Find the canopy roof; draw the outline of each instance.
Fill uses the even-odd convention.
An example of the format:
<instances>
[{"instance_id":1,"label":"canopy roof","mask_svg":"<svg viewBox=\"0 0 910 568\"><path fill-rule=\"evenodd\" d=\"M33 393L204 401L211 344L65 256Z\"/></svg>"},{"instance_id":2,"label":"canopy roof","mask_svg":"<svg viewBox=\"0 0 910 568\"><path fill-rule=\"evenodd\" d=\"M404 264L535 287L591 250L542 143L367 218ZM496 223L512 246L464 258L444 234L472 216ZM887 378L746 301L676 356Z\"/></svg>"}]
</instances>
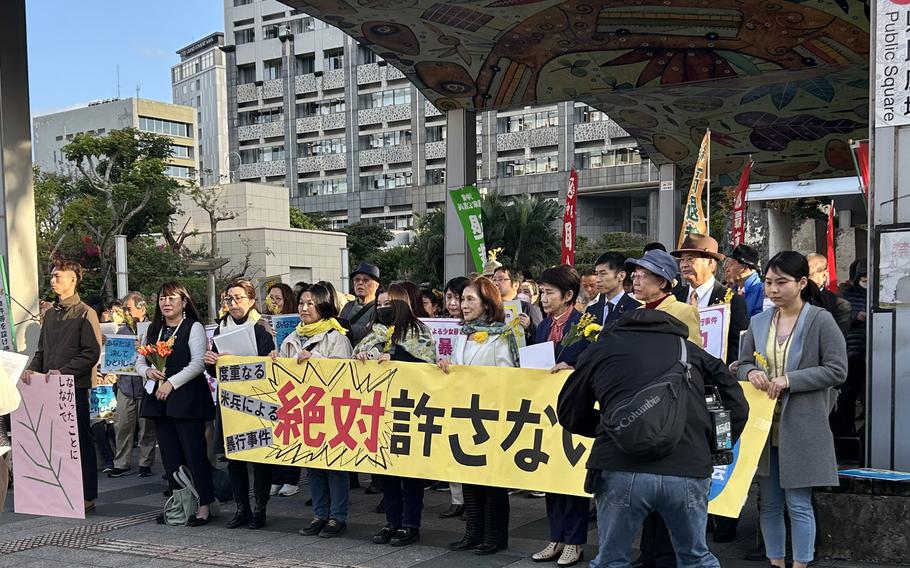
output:
<instances>
[{"instance_id":1,"label":"canopy roof","mask_svg":"<svg viewBox=\"0 0 910 568\"><path fill-rule=\"evenodd\" d=\"M498 110L570 100L582 101L604 111L634 137L656 163L674 162L685 170L693 166L705 128L712 129L712 174L732 183L750 154L755 160L754 179L777 180L844 176L854 171L848 139L867 137L868 119L869 15L865 0L515 0L281 0L346 32L404 73L438 109Z\"/></svg>"}]
</instances>

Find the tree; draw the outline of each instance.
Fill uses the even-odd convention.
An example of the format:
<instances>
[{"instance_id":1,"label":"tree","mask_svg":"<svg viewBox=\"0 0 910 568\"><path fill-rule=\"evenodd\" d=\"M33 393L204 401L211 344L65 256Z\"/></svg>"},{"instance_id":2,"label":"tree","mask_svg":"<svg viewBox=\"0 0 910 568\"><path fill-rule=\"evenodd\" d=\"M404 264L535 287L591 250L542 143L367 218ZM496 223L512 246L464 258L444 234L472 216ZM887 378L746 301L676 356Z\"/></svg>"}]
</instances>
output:
<instances>
[{"instance_id":1,"label":"tree","mask_svg":"<svg viewBox=\"0 0 910 568\"><path fill-rule=\"evenodd\" d=\"M218 255L218 238L217 227L220 222L235 219L237 215L236 211L232 211L222 201L224 189L221 185L202 188L195 183L191 183L184 192L194 203L208 215L210 230L210 245L209 256L215 259Z\"/></svg>"},{"instance_id":2,"label":"tree","mask_svg":"<svg viewBox=\"0 0 910 568\"><path fill-rule=\"evenodd\" d=\"M317 230L331 230L331 222L321 213L312 213L308 214L303 212L295 206L290 206L290 223L291 227L296 229Z\"/></svg>"},{"instance_id":3,"label":"tree","mask_svg":"<svg viewBox=\"0 0 910 568\"><path fill-rule=\"evenodd\" d=\"M350 261L350 265L353 269L361 261L374 261L378 254L394 236L390 231L379 225L360 222L346 226L341 230L348 235L347 241Z\"/></svg>"},{"instance_id":4,"label":"tree","mask_svg":"<svg viewBox=\"0 0 910 568\"><path fill-rule=\"evenodd\" d=\"M624 232L609 232L603 234L597 239L593 241L583 236L578 236L576 243L575 267L579 269L594 268L594 264L597 258L602 254L609 251L618 252L630 258L639 258L643 253L644 246L652 240L647 236Z\"/></svg>"},{"instance_id":5,"label":"tree","mask_svg":"<svg viewBox=\"0 0 910 568\"><path fill-rule=\"evenodd\" d=\"M411 260L419 280L428 282L430 285L439 287L443 286L444 272L445 213L443 209L435 209L418 218L415 228L416 237L410 246Z\"/></svg>"},{"instance_id":6,"label":"tree","mask_svg":"<svg viewBox=\"0 0 910 568\"><path fill-rule=\"evenodd\" d=\"M482 209L485 243L488 250L501 247L503 251L500 256L503 261L521 269L525 269L538 273L547 267L558 263L561 250L560 245L560 237L556 229L556 223L562 214L562 208L555 200L543 199L534 195L521 195L507 198L495 193L490 193L482 199Z\"/></svg>"},{"instance_id":7,"label":"tree","mask_svg":"<svg viewBox=\"0 0 910 568\"><path fill-rule=\"evenodd\" d=\"M113 277L114 237L121 233L132 237L148 232L149 226L158 228L168 225L171 216L176 210L175 203L179 185L165 174L166 161L172 154L170 138L127 128L113 131L104 136L77 134L72 142L63 148L64 156L74 165L80 176L75 180L76 192L63 210L64 222L69 228L79 226L87 232L97 246L102 295L108 298L113 297Z\"/></svg>"}]
</instances>

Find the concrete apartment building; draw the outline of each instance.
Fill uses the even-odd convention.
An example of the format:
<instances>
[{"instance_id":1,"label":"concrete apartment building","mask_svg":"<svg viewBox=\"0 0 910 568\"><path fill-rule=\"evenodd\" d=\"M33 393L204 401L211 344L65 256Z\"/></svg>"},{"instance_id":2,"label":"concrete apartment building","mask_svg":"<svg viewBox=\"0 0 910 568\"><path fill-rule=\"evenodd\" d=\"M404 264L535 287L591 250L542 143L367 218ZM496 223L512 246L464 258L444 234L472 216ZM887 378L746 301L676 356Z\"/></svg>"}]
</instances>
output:
<instances>
[{"instance_id":1,"label":"concrete apartment building","mask_svg":"<svg viewBox=\"0 0 910 568\"><path fill-rule=\"evenodd\" d=\"M224 52L220 48L224 43L224 33L215 32L177 51L182 60L171 68L173 103L196 108L198 150L196 167L201 185L205 186L232 181L230 171L232 162L236 170L240 156L229 156L228 130L227 83Z\"/></svg>"},{"instance_id":2,"label":"concrete apartment building","mask_svg":"<svg viewBox=\"0 0 910 568\"><path fill-rule=\"evenodd\" d=\"M73 166L67 162L61 150L79 133L103 135L113 130L132 127L142 131L169 136L172 140L173 155L167 168L167 174L179 180L195 180L197 163L196 112L194 108L138 98L108 100L90 104L85 107L33 118L33 162L47 172L70 173Z\"/></svg>"},{"instance_id":3,"label":"concrete apartment building","mask_svg":"<svg viewBox=\"0 0 910 568\"><path fill-rule=\"evenodd\" d=\"M415 216L445 204L445 117L419 93L401 73L341 31L275 0L225 0L225 50L227 60L230 151L241 158L236 179L286 185L290 190L291 204L306 212L324 212L337 227L363 220L393 229L411 228ZM628 231L644 234L656 231L658 175L650 161L642 158L633 139L608 117L583 103L570 102L503 112L486 112L477 117L477 176L480 189L509 195L528 192L551 198L564 197L569 169L574 165L579 171L579 234L595 238L605 231Z\"/></svg>"}]
</instances>

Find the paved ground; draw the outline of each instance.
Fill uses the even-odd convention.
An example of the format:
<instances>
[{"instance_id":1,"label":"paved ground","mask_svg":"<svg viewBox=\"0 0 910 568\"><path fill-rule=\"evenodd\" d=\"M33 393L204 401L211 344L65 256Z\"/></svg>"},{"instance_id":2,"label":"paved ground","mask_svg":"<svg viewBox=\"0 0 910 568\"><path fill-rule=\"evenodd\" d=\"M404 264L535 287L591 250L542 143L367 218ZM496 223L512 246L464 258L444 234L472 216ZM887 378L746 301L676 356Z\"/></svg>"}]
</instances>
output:
<instances>
[{"instance_id":1,"label":"paved ground","mask_svg":"<svg viewBox=\"0 0 910 568\"><path fill-rule=\"evenodd\" d=\"M269 506L268 526L259 531L223 528L234 509L230 502L209 526L194 528L158 526L153 520L165 500L161 492L166 487L156 466L154 477L141 479L134 475L114 480L100 475L100 493L97 509L82 521L12 514L12 497L7 501L7 510L0 515L0 567L12 566L17 568L102 566L164 568L198 566L229 566L267 568L305 567L324 568L352 567L363 568L458 568L541 567L528 558L548 542L544 500L512 496L510 550L482 558L471 553L447 551L445 545L462 537L463 522L457 519L437 519L437 514L448 506L448 494L428 490L425 500L424 523L420 544L399 548L372 544L370 538L384 521L384 516L373 511L380 498L352 489L351 513L346 534L333 540L299 536L296 531L310 521L311 509L303 505L309 495L306 484L294 497L274 497ZM725 568L757 568L767 566L766 562L744 561L745 554L755 549L755 508L747 510L740 526L740 541L711 547ZM819 561L818 566L848 568L861 565L835 561ZM596 528L592 526L588 543L596 543ZM595 546L586 547L586 560L594 556Z\"/></svg>"}]
</instances>

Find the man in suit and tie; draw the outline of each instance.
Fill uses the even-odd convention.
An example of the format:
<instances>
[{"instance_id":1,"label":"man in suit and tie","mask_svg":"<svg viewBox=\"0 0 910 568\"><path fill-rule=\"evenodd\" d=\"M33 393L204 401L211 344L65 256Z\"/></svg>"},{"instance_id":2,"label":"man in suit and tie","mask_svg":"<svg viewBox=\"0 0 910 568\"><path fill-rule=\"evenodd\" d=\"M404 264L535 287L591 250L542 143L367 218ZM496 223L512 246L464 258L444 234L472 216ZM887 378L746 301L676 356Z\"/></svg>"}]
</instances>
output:
<instances>
[{"instance_id":1,"label":"man in suit and tie","mask_svg":"<svg viewBox=\"0 0 910 568\"><path fill-rule=\"evenodd\" d=\"M604 326L618 319L624 313L638 308L641 304L626 293L623 284L627 275L625 265L626 257L619 252L607 252L600 256L595 263L595 270L599 291L599 298L596 303L588 307L587 312L593 315L596 321ZM600 336L605 337L606 333Z\"/></svg>"}]
</instances>

